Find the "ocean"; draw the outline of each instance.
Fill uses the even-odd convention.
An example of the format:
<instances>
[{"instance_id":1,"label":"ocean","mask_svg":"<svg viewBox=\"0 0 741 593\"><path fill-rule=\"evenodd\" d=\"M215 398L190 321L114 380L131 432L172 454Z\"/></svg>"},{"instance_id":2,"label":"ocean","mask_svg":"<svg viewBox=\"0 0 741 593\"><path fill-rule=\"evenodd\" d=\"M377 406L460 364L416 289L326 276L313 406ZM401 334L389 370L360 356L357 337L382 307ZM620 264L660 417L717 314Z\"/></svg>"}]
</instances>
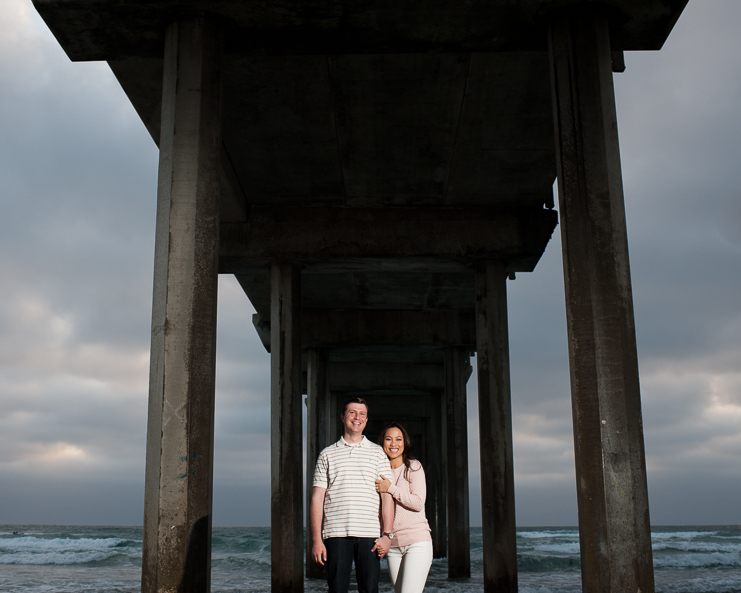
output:
<instances>
[{"instance_id":1,"label":"ocean","mask_svg":"<svg viewBox=\"0 0 741 593\"><path fill-rule=\"evenodd\" d=\"M135 593L139 592L142 537L141 527L0 525L0 591L11 593ZM662 593L741 593L741 526L675 526L653 528L652 536L657 592ZM518 543L519 588L521 593L581 593L578 533L575 528L518 528ZM212 589L213 593L270 592L270 537L268 528L215 528L213 532ZM471 534L472 578L464 580L447 581L445 560L434 560L425 591L463 593L482 590L482 553L481 530L474 528ZM326 591L325 582L307 579L305 588L308 593ZM384 562L381 592L392 592Z\"/></svg>"}]
</instances>

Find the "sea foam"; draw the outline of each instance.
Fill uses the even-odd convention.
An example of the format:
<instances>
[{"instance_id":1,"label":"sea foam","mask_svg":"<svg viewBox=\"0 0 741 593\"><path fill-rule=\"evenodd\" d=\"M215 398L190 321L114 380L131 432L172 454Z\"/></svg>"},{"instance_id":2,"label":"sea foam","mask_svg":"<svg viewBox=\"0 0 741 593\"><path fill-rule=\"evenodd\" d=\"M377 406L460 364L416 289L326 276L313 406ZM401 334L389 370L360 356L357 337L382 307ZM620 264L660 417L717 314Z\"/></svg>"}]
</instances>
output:
<instances>
[{"instance_id":1,"label":"sea foam","mask_svg":"<svg viewBox=\"0 0 741 593\"><path fill-rule=\"evenodd\" d=\"M82 564L104 561L118 555L131 555L136 550L124 545L127 541L119 538L41 538L30 536L21 536L10 538L0 538L0 564L37 565L59 565Z\"/></svg>"}]
</instances>

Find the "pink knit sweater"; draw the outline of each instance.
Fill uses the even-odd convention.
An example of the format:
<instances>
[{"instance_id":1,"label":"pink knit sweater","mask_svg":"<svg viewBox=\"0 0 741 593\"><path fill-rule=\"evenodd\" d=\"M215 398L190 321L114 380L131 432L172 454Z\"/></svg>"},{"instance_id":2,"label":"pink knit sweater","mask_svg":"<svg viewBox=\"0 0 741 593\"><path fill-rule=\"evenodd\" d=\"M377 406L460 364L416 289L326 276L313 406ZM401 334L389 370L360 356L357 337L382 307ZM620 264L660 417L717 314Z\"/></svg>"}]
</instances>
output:
<instances>
[{"instance_id":1,"label":"pink knit sweater","mask_svg":"<svg viewBox=\"0 0 741 593\"><path fill-rule=\"evenodd\" d=\"M430 529L425 514L426 486L424 470L418 461L413 460L409 471L408 480L403 476L406 468L404 464L393 470L393 477L389 477L392 483L388 490L395 501L395 516L393 526L394 537L391 543L391 547L400 547L423 541L431 541Z\"/></svg>"}]
</instances>

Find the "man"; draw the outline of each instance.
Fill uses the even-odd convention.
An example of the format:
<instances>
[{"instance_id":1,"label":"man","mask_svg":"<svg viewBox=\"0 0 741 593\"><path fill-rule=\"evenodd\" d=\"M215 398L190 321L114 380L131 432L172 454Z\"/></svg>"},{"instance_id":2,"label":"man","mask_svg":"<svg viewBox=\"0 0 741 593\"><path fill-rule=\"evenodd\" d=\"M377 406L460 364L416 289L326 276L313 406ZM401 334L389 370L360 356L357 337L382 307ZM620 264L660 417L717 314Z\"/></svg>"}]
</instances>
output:
<instances>
[{"instance_id":1,"label":"man","mask_svg":"<svg viewBox=\"0 0 741 593\"><path fill-rule=\"evenodd\" d=\"M364 399L354 398L345 403L341 416L344 436L321 452L317 461L314 477L310 519L313 538L312 554L315 561L323 565L326 561L329 593L344 593L348 591L352 566L354 560L359 593L377 593L380 570L380 558L386 554L390 545L394 511L393 500L388 493L378 495L375 482L381 475L390 476L392 472L388 459L382 448L371 442L362 434L368 419L368 406ZM379 505L383 519L379 522Z\"/></svg>"}]
</instances>

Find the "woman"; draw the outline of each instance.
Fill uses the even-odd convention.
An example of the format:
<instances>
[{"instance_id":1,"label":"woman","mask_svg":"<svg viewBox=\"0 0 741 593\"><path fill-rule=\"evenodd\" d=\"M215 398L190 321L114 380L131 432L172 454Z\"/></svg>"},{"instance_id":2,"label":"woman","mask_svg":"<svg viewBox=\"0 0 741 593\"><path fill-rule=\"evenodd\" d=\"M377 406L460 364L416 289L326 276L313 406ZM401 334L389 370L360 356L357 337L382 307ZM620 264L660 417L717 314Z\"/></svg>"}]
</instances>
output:
<instances>
[{"instance_id":1,"label":"woman","mask_svg":"<svg viewBox=\"0 0 741 593\"><path fill-rule=\"evenodd\" d=\"M391 422L379 436L379 442L388 456L394 476L380 476L384 479L376 481L378 491L391 494L395 502L395 515L387 558L392 582L396 593L422 593L432 561L433 551L429 525L426 518L424 509L426 494L425 475L421 463L414 458L408 433L398 422Z\"/></svg>"}]
</instances>

